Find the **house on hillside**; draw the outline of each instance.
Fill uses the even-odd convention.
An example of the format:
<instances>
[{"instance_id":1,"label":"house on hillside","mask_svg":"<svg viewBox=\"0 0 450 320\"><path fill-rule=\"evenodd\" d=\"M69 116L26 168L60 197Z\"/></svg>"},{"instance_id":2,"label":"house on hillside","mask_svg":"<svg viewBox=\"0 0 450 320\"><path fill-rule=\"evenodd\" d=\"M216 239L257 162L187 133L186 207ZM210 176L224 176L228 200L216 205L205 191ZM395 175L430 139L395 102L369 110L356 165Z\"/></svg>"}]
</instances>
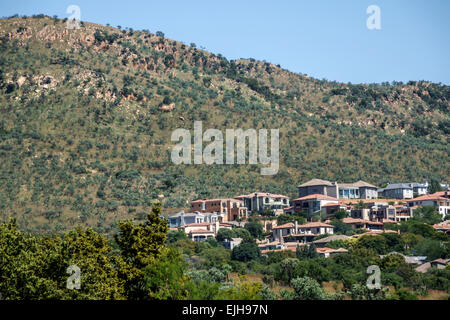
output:
<instances>
[{"instance_id":1,"label":"house on hillside","mask_svg":"<svg viewBox=\"0 0 450 320\"><path fill-rule=\"evenodd\" d=\"M406 221L412 218L414 209L404 204L397 204L399 205L389 206L385 208L385 219L389 219L398 222Z\"/></svg>"},{"instance_id":2,"label":"house on hillside","mask_svg":"<svg viewBox=\"0 0 450 320\"><path fill-rule=\"evenodd\" d=\"M338 196L338 191L336 182L331 182L326 180L316 179L312 179L298 186L299 197L301 198L307 196L315 194L319 194L335 198L339 197Z\"/></svg>"},{"instance_id":3,"label":"house on hillside","mask_svg":"<svg viewBox=\"0 0 450 320\"><path fill-rule=\"evenodd\" d=\"M421 265L422 264L426 261L427 257L425 256L407 256L397 252L391 252L386 255L380 255L379 257L382 259L387 256L392 255L398 255L402 256L405 260L406 263L411 264Z\"/></svg>"},{"instance_id":4,"label":"house on hillside","mask_svg":"<svg viewBox=\"0 0 450 320\"><path fill-rule=\"evenodd\" d=\"M188 236L191 240L196 241L203 241L209 238L215 238L219 230L223 228L230 229L231 231L232 227L230 224L220 223L217 221L213 223L208 222L187 224L178 228L178 230L183 230Z\"/></svg>"},{"instance_id":5,"label":"house on hillside","mask_svg":"<svg viewBox=\"0 0 450 320\"><path fill-rule=\"evenodd\" d=\"M344 204L340 203L330 202L322 205L321 208L322 213L328 218L333 217L336 212L341 210L349 212L348 211L348 206Z\"/></svg>"},{"instance_id":6,"label":"house on hillside","mask_svg":"<svg viewBox=\"0 0 450 320\"><path fill-rule=\"evenodd\" d=\"M446 266L450 264L450 259L437 259L430 262L425 263L414 269L418 272L425 273L427 273L431 267L437 268L438 269L442 269L446 268Z\"/></svg>"},{"instance_id":7,"label":"house on hillside","mask_svg":"<svg viewBox=\"0 0 450 320\"><path fill-rule=\"evenodd\" d=\"M450 192L444 193L446 192L437 192L437 193L420 196L416 198L412 199L406 201L409 207L433 206L439 212L443 219L448 215L450 215L450 198L449 196Z\"/></svg>"},{"instance_id":8,"label":"house on hillside","mask_svg":"<svg viewBox=\"0 0 450 320\"><path fill-rule=\"evenodd\" d=\"M410 185L412 186L414 195L423 195L428 194L429 183L427 182L420 183L416 182L411 182Z\"/></svg>"},{"instance_id":9,"label":"house on hillside","mask_svg":"<svg viewBox=\"0 0 450 320\"><path fill-rule=\"evenodd\" d=\"M317 179L313 179L298 186L299 197L302 197L314 194L321 194L340 199L374 199L378 198L378 188L375 186L364 181L360 180L354 183L342 183L332 182L325 180Z\"/></svg>"},{"instance_id":10,"label":"house on hillside","mask_svg":"<svg viewBox=\"0 0 450 320\"><path fill-rule=\"evenodd\" d=\"M298 198L293 200L293 211L296 212L306 211L309 218L315 213L320 213L325 205L332 204L339 205L338 199L326 195L320 194L314 194Z\"/></svg>"},{"instance_id":11,"label":"house on hillside","mask_svg":"<svg viewBox=\"0 0 450 320\"><path fill-rule=\"evenodd\" d=\"M316 250L317 254L322 257L327 258L338 254L347 253L348 251L347 249L341 248L336 249L324 247L317 247Z\"/></svg>"},{"instance_id":12,"label":"house on hillside","mask_svg":"<svg viewBox=\"0 0 450 320\"><path fill-rule=\"evenodd\" d=\"M183 211L180 212L168 217L169 223L169 228L177 228L188 224L208 222L212 223L217 221L222 222L224 216L223 214L210 212L201 213L197 211L192 213L186 213Z\"/></svg>"},{"instance_id":13,"label":"house on hillside","mask_svg":"<svg viewBox=\"0 0 450 320\"><path fill-rule=\"evenodd\" d=\"M191 207L193 211L197 211L201 213L208 212L215 212L219 213L223 215L222 221L225 222L238 220L246 220L248 216L248 211L244 204L242 200L230 198L220 198L216 199L203 199L191 201Z\"/></svg>"},{"instance_id":14,"label":"house on hillside","mask_svg":"<svg viewBox=\"0 0 450 320\"><path fill-rule=\"evenodd\" d=\"M378 190L378 194L386 198L401 199L409 199L413 198L413 187L408 183L397 183L393 184L388 184L385 188L379 189Z\"/></svg>"},{"instance_id":15,"label":"house on hillside","mask_svg":"<svg viewBox=\"0 0 450 320\"><path fill-rule=\"evenodd\" d=\"M438 224L434 224L433 227L435 230L440 231L447 233L450 233L450 220L447 220Z\"/></svg>"},{"instance_id":16,"label":"house on hillside","mask_svg":"<svg viewBox=\"0 0 450 320\"><path fill-rule=\"evenodd\" d=\"M251 212L256 212L260 214L264 213L266 210L270 210L276 215L282 214L285 208L289 207L289 197L283 195L259 192L255 192L247 195L242 195L235 198L244 201L244 206Z\"/></svg>"},{"instance_id":17,"label":"house on hillside","mask_svg":"<svg viewBox=\"0 0 450 320\"><path fill-rule=\"evenodd\" d=\"M293 238L300 243L307 243L312 241L315 236L326 234L333 234L334 226L320 222L311 222L304 224L299 225L296 220L294 223L289 223L279 226L273 228L273 238L275 241L284 242L288 238Z\"/></svg>"},{"instance_id":18,"label":"house on hillside","mask_svg":"<svg viewBox=\"0 0 450 320\"><path fill-rule=\"evenodd\" d=\"M367 220L358 218L347 217L342 219L342 222L346 224L351 225L353 229L364 229L370 231L383 231L384 229L384 224L381 222Z\"/></svg>"},{"instance_id":19,"label":"house on hillside","mask_svg":"<svg viewBox=\"0 0 450 320\"><path fill-rule=\"evenodd\" d=\"M228 240L223 241L223 246L227 249L231 250L235 247L241 244L241 243L243 239L241 238L231 238L230 240L226 239Z\"/></svg>"}]
</instances>

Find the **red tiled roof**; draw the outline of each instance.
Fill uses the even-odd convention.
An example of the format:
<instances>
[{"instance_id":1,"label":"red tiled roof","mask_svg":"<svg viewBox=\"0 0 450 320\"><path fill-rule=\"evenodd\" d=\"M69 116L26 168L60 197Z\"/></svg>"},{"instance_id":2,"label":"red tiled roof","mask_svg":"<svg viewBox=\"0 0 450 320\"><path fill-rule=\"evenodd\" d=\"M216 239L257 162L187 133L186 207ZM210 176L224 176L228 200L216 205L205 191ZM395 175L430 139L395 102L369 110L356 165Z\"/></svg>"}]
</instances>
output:
<instances>
[{"instance_id":1,"label":"red tiled roof","mask_svg":"<svg viewBox=\"0 0 450 320\"><path fill-rule=\"evenodd\" d=\"M318 233L298 233L296 234L294 233L290 234L288 234L283 236L284 238L295 237L313 237L321 235Z\"/></svg>"},{"instance_id":2,"label":"red tiled roof","mask_svg":"<svg viewBox=\"0 0 450 320\"><path fill-rule=\"evenodd\" d=\"M214 234L214 232L209 230L199 229L196 229L192 230L188 233L210 233Z\"/></svg>"},{"instance_id":3,"label":"red tiled roof","mask_svg":"<svg viewBox=\"0 0 450 320\"><path fill-rule=\"evenodd\" d=\"M220 201L243 201L235 198L216 198L214 199L200 199L191 201L191 204L203 202Z\"/></svg>"},{"instance_id":4,"label":"red tiled roof","mask_svg":"<svg viewBox=\"0 0 450 320\"><path fill-rule=\"evenodd\" d=\"M435 224L432 226L436 229L441 229L450 230L450 225L446 224Z\"/></svg>"},{"instance_id":5,"label":"red tiled roof","mask_svg":"<svg viewBox=\"0 0 450 320\"><path fill-rule=\"evenodd\" d=\"M338 203L328 203L326 204L325 204L321 207L327 207L338 206L342 206Z\"/></svg>"},{"instance_id":6,"label":"red tiled roof","mask_svg":"<svg viewBox=\"0 0 450 320\"><path fill-rule=\"evenodd\" d=\"M450 200L447 198L445 198L435 193L433 194L423 195L416 198L410 199L405 201L408 202L422 201L431 200Z\"/></svg>"},{"instance_id":7,"label":"red tiled roof","mask_svg":"<svg viewBox=\"0 0 450 320\"><path fill-rule=\"evenodd\" d=\"M350 236L356 238L363 236L370 235L378 235L384 233L397 233L397 231L391 230L376 230L378 231L372 230L374 231L369 231L361 234L357 234Z\"/></svg>"},{"instance_id":8,"label":"red tiled roof","mask_svg":"<svg viewBox=\"0 0 450 320\"><path fill-rule=\"evenodd\" d=\"M444 259L440 258L432 261L430 262L435 263L444 264L445 265L450 263L450 259Z\"/></svg>"},{"instance_id":9,"label":"red tiled roof","mask_svg":"<svg viewBox=\"0 0 450 320\"><path fill-rule=\"evenodd\" d=\"M352 204L350 205L356 204L362 201L364 203L383 203L394 202L398 202L401 200L397 199L340 199L338 200L340 204Z\"/></svg>"},{"instance_id":10,"label":"red tiled roof","mask_svg":"<svg viewBox=\"0 0 450 320\"><path fill-rule=\"evenodd\" d=\"M364 224L380 225L384 225L383 224L382 222L377 222L366 220L354 218L348 217L344 218L342 220L343 223L351 224L355 224L357 223Z\"/></svg>"},{"instance_id":11,"label":"red tiled roof","mask_svg":"<svg viewBox=\"0 0 450 320\"><path fill-rule=\"evenodd\" d=\"M397 224L398 222L393 220L387 219L383 219L383 223L390 223Z\"/></svg>"},{"instance_id":12,"label":"red tiled roof","mask_svg":"<svg viewBox=\"0 0 450 320\"><path fill-rule=\"evenodd\" d=\"M449 195L450 197L450 191L439 191L437 193L436 191L433 195L439 196L443 197L441 196Z\"/></svg>"},{"instance_id":13,"label":"red tiled roof","mask_svg":"<svg viewBox=\"0 0 450 320\"><path fill-rule=\"evenodd\" d=\"M315 199L326 200L333 200L338 201L338 199L336 198L325 195L319 194L311 194L313 195L309 195L299 198L293 200L295 201L299 201Z\"/></svg>"},{"instance_id":14,"label":"red tiled roof","mask_svg":"<svg viewBox=\"0 0 450 320\"><path fill-rule=\"evenodd\" d=\"M298 224L298 228L306 228L323 227L334 228L334 226L332 225L320 222L310 222L305 224L299 225Z\"/></svg>"},{"instance_id":15,"label":"red tiled roof","mask_svg":"<svg viewBox=\"0 0 450 320\"><path fill-rule=\"evenodd\" d=\"M281 229L292 228L294 227L294 223L290 222L291 223L288 223L278 226L271 228L274 229Z\"/></svg>"},{"instance_id":16,"label":"red tiled roof","mask_svg":"<svg viewBox=\"0 0 450 320\"><path fill-rule=\"evenodd\" d=\"M187 227L202 226L208 226L212 224L215 224L213 223L207 222L204 222L200 223L195 223L187 224L181 227Z\"/></svg>"},{"instance_id":17,"label":"red tiled roof","mask_svg":"<svg viewBox=\"0 0 450 320\"><path fill-rule=\"evenodd\" d=\"M273 245L278 245L281 243L278 241L272 241L274 242L262 243L263 244L258 244L258 247L263 247Z\"/></svg>"},{"instance_id":18,"label":"red tiled roof","mask_svg":"<svg viewBox=\"0 0 450 320\"><path fill-rule=\"evenodd\" d=\"M296 247L288 247L284 249L271 249L261 250L261 253L264 254L270 252L276 252L287 251L296 252Z\"/></svg>"},{"instance_id":19,"label":"red tiled roof","mask_svg":"<svg viewBox=\"0 0 450 320\"><path fill-rule=\"evenodd\" d=\"M243 198L249 198L257 196L260 197L262 196L263 197L265 196L275 198L288 198L288 197L283 195L275 194L260 192L256 192L246 195L241 195L237 197L236 198L236 199Z\"/></svg>"},{"instance_id":20,"label":"red tiled roof","mask_svg":"<svg viewBox=\"0 0 450 320\"><path fill-rule=\"evenodd\" d=\"M343 248L336 249L325 247L321 248L316 248L316 251L319 253L333 253L344 252L348 252L348 250Z\"/></svg>"}]
</instances>

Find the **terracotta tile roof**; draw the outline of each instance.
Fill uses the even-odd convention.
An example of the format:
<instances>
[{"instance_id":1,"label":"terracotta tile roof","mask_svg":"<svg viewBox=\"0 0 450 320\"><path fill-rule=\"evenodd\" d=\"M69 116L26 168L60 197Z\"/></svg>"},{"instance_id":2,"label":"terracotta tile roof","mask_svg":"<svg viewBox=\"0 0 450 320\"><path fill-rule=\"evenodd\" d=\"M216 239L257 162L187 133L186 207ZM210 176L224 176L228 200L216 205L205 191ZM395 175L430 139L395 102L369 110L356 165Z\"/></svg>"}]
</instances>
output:
<instances>
[{"instance_id":1,"label":"terracotta tile roof","mask_svg":"<svg viewBox=\"0 0 450 320\"><path fill-rule=\"evenodd\" d=\"M195 229L188 232L191 233L195 233L193 234L200 233L209 233L214 234L214 232L209 230L199 229Z\"/></svg>"},{"instance_id":2,"label":"terracotta tile roof","mask_svg":"<svg viewBox=\"0 0 450 320\"><path fill-rule=\"evenodd\" d=\"M213 199L200 199L191 201L191 204L204 202L221 201L243 201L235 198L215 198Z\"/></svg>"},{"instance_id":3,"label":"terracotta tile roof","mask_svg":"<svg viewBox=\"0 0 450 320\"><path fill-rule=\"evenodd\" d=\"M275 241L273 242L258 244L258 247L262 247L274 245L279 245L280 243L279 241Z\"/></svg>"},{"instance_id":4,"label":"terracotta tile roof","mask_svg":"<svg viewBox=\"0 0 450 320\"><path fill-rule=\"evenodd\" d=\"M440 223L442 224L435 224L434 223L433 228L437 229L450 230L450 225L448 224L444 224Z\"/></svg>"},{"instance_id":5,"label":"terracotta tile roof","mask_svg":"<svg viewBox=\"0 0 450 320\"><path fill-rule=\"evenodd\" d=\"M439 258L441 259L437 259L430 262L432 263L436 263L443 264L445 265L450 263L450 259L445 259Z\"/></svg>"},{"instance_id":6,"label":"terracotta tile roof","mask_svg":"<svg viewBox=\"0 0 450 320\"><path fill-rule=\"evenodd\" d=\"M293 233L285 235L284 234L283 238L296 237L315 237L320 235L322 234L316 233Z\"/></svg>"},{"instance_id":7,"label":"terracotta tile roof","mask_svg":"<svg viewBox=\"0 0 450 320\"><path fill-rule=\"evenodd\" d=\"M236 198L236 199L245 198L251 198L256 196L259 197L263 197L280 198L289 198L289 197L282 195L278 194L274 194L261 192L256 192L246 195L241 195L237 197Z\"/></svg>"},{"instance_id":8,"label":"terracotta tile roof","mask_svg":"<svg viewBox=\"0 0 450 320\"><path fill-rule=\"evenodd\" d=\"M350 236L342 235L334 235L330 236L313 241L313 243L318 244L327 243L333 241L340 240L344 240L350 238Z\"/></svg>"},{"instance_id":9,"label":"terracotta tile roof","mask_svg":"<svg viewBox=\"0 0 450 320\"><path fill-rule=\"evenodd\" d=\"M433 195L439 196L442 197L446 195L450 196L450 191L437 191L439 192L435 192Z\"/></svg>"},{"instance_id":10,"label":"terracotta tile roof","mask_svg":"<svg viewBox=\"0 0 450 320\"><path fill-rule=\"evenodd\" d=\"M398 222L393 220L387 219L383 219L382 223L383 221L384 225L386 223L390 223L397 224Z\"/></svg>"},{"instance_id":11,"label":"terracotta tile roof","mask_svg":"<svg viewBox=\"0 0 450 320\"><path fill-rule=\"evenodd\" d=\"M426 273L431 266L431 263L429 262L427 262L415 268L415 271L422 273Z\"/></svg>"},{"instance_id":12,"label":"terracotta tile roof","mask_svg":"<svg viewBox=\"0 0 450 320\"><path fill-rule=\"evenodd\" d=\"M399 199L340 199L338 200L340 204L356 204L362 201L364 203L382 203L395 202L399 202Z\"/></svg>"},{"instance_id":13,"label":"terracotta tile roof","mask_svg":"<svg viewBox=\"0 0 450 320\"><path fill-rule=\"evenodd\" d=\"M323 227L334 228L334 226L332 225L320 222L310 222L305 224L299 225L298 224L298 228L308 228Z\"/></svg>"},{"instance_id":14,"label":"terracotta tile roof","mask_svg":"<svg viewBox=\"0 0 450 320\"><path fill-rule=\"evenodd\" d=\"M287 247L294 247L306 245L307 244L295 242L284 242L284 245Z\"/></svg>"},{"instance_id":15,"label":"terracotta tile roof","mask_svg":"<svg viewBox=\"0 0 450 320\"><path fill-rule=\"evenodd\" d=\"M215 224L213 223L207 222L204 222L200 223L195 223L187 224L181 227L187 227L202 226L210 226L211 224Z\"/></svg>"},{"instance_id":16,"label":"terracotta tile roof","mask_svg":"<svg viewBox=\"0 0 450 320\"><path fill-rule=\"evenodd\" d=\"M408 202L422 201L431 200L450 200L447 198L443 197L439 195L433 194L429 194L427 195L423 195L416 198L410 199L405 201Z\"/></svg>"},{"instance_id":17,"label":"terracotta tile roof","mask_svg":"<svg viewBox=\"0 0 450 320\"><path fill-rule=\"evenodd\" d=\"M281 229L292 228L294 227L294 223L290 222L291 223L288 223L278 226L271 228L274 229Z\"/></svg>"},{"instance_id":18,"label":"terracotta tile roof","mask_svg":"<svg viewBox=\"0 0 450 320\"><path fill-rule=\"evenodd\" d=\"M298 186L298 187L302 187L313 186L320 185L333 186L333 185L330 181L318 179L312 179L308 181Z\"/></svg>"},{"instance_id":19,"label":"terracotta tile roof","mask_svg":"<svg viewBox=\"0 0 450 320\"><path fill-rule=\"evenodd\" d=\"M336 249L324 247L325 248L316 248L316 251L319 253L341 253L348 252L348 250L343 248Z\"/></svg>"},{"instance_id":20,"label":"terracotta tile roof","mask_svg":"<svg viewBox=\"0 0 450 320\"><path fill-rule=\"evenodd\" d=\"M289 248L281 249L274 249L270 250L272 249L261 250L261 253L264 254L270 252L278 252L287 251L296 252L296 247L287 247Z\"/></svg>"},{"instance_id":21,"label":"terracotta tile roof","mask_svg":"<svg viewBox=\"0 0 450 320\"><path fill-rule=\"evenodd\" d=\"M384 233L397 233L396 231L392 230L371 230L373 231L364 232L366 233L352 235L351 237L358 238L362 236L371 235L378 235Z\"/></svg>"},{"instance_id":22,"label":"terracotta tile roof","mask_svg":"<svg viewBox=\"0 0 450 320\"><path fill-rule=\"evenodd\" d=\"M293 200L295 201L299 201L315 199L324 200L333 200L338 201L338 199L336 198L325 195L319 194L314 194L306 196L299 198Z\"/></svg>"},{"instance_id":23,"label":"terracotta tile roof","mask_svg":"<svg viewBox=\"0 0 450 320\"><path fill-rule=\"evenodd\" d=\"M364 187L377 188L379 188L366 182L361 180L358 181L353 184L358 187Z\"/></svg>"},{"instance_id":24,"label":"terracotta tile roof","mask_svg":"<svg viewBox=\"0 0 450 320\"><path fill-rule=\"evenodd\" d=\"M347 218L343 218L342 221L343 223L352 224L358 224L356 223L363 224L382 225L384 224L381 222L375 222L373 221L360 219L356 218L346 217Z\"/></svg>"},{"instance_id":25,"label":"terracotta tile roof","mask_svg":"<svg viewBox=\"0 0 450 320\"><path fill-rule=\"evenodd\" d=\"M322 207L327 207L342 206L338 203L329 203L322 205Z\"/></svg>"}]
</instances>

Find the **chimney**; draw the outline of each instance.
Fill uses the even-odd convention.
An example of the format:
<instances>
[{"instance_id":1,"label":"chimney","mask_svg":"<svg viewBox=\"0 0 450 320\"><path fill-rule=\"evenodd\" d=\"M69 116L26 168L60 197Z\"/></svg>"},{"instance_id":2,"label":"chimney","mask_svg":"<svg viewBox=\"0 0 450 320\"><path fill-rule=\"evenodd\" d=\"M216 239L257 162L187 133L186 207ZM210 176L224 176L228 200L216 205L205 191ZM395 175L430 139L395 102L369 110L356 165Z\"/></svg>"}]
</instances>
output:
<instances>
[{"instance_id":1,"label":"chimney","mask_svg":"<svg viewBox=\"0 0 450 320\"><path fill-rule=\"evenodd\" d=\"M294 230L295 234L298 234L298 222L296 219L294 222Z\"/></svg>"},{"instance_id":2,"label":"chimney","mask_svg":"<svg viewBox=\"0 0 450 320\"><path fill-rule=\"evenodd\" d=\"M215 223L215 232L214 230L215 234L216 235L217 235L219 228L219 223L217 220Z\"/></svg>"},{"instance_id":3,"label":"chimney","mask_svg":"<svg viewBox=\"0 0 450 320\"><path fill-rule=\"evenodd\" d=\"M180 217L181 215L180 224L181 226L185 225L184 214L185 216L184 210L182 211L181 212Z\"/></svg>"}]
</instances>

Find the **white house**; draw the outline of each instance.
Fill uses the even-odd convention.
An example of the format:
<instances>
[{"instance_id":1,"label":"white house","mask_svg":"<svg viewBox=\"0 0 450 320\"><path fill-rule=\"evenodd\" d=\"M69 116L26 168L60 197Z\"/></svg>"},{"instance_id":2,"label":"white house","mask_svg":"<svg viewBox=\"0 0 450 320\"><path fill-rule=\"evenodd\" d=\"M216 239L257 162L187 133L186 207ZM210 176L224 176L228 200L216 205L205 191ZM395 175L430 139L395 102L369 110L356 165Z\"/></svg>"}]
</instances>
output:
<instances>
[{"instance_id":1,"label":"white house","mask_svg":"<svg viewBox=\"0 0 450 320\"><path fill-rule=\"evenodd\" d=\"M283 242L285 238L294 238L300 242L298 243L303 243L310 242L316 236L324 234L333 234L334 226L320 222L311 222L304 224L298 225L297 220L293 223L289 223L279 226L273 228L273 238L278 241Z\"/></svg>"},{"instance_id":2,"label":"white house","mask_svg":"<svg viewBox=\"0 0 450 320\"><path fill-rule=\"evenodd\" d=\"M378 189L378 194L386 198L403 199L409 199L413 198L413 194L414 194L412 185L408 183L397 183L393 184L388 184L385 188L381 189Z\"/></svg>"},{"instance_id":3,"label":"white house","mask_svg":"<svg viewBox=\"0 0 450 320\"><path fill-rule=\"evenodd\" d=\"M431 206L436 207L437 210L441 215L444 219L446 215L450 215L450 198L446 197L445 196L444 192L437 192L430 195L425 195L406 201L409 207L424 206Z\"/></svg>"}]
</instances>

